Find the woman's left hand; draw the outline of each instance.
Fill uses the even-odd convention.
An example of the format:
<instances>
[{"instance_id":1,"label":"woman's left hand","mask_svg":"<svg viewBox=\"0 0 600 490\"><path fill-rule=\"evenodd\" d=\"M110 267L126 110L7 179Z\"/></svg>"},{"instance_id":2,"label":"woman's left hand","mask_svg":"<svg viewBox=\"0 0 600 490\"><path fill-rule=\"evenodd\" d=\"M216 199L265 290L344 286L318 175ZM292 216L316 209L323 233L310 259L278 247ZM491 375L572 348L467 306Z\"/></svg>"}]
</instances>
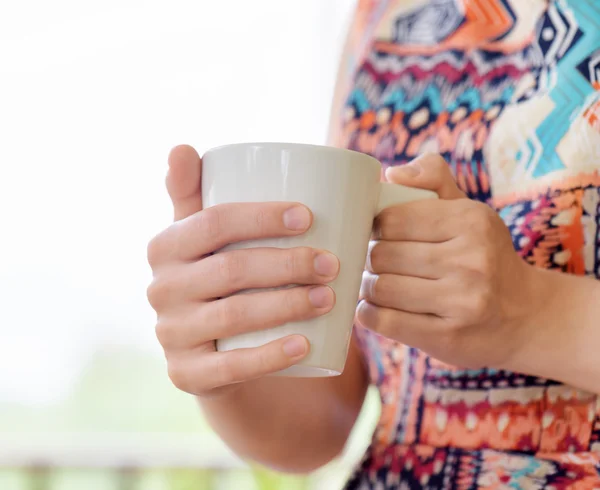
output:
<instances>
[{"instance_id":1,"label":"woman's left hand","mask_svg":"<svg viewBox=\"0 0 600 490\"><path fill-rule=\"evenodd\" d=\"M446 162L439 156L427 155L407 165L389 169L386 174L388 180L394 183L436 191L441 199L413 202L384 210L378 217L361 288L361 301L357 310L358 323L387 337L417 348L446 363L470 368L510 366L510 359L530 334L527 330L536 323L534 316L540 308L536 301L537 271L515 252L509 231L498 214L486 204L468 199L457 187Z\"/></svg>"}]
</instances>

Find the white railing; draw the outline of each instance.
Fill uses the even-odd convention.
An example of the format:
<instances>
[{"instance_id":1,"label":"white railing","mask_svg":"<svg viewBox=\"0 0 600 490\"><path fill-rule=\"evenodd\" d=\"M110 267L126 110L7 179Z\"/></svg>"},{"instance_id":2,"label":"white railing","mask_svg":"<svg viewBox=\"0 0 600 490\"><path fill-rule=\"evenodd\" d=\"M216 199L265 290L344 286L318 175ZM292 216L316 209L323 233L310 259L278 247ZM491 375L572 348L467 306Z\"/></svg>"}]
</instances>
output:
<instances>
[{"instance_id":1,"label":"white railing","mask_svg":"<svg viewBox=\"0 0 600 490\"><path fill-rule=\"evenodd\" d=\"M226 470L244 468L245 464L232 453L215 437L202 435L168 434L159 433L149 434L80 434L50 434L40 437L15 437L15 441L4 440L0 442L0 468L25 467L31 465L62 468L111 469L123 467L158 468L219 469Z\"/></svg>"},{"instance_id":2,"label":"white railing","mask_svg":"<svg viewBox=\"0 0 600 490\"><path fill-rule=\"evenodd\" d=\"M60 469L77 470L102 470L115 474L115 488L119 490L138 489L137 481L147 470L196 470L203 475L203 481L218 480L223 473L246 468L248 466L224 447L217 438L208 436L161 434L81 434L49 434L33 437L24 437L13 434L2 434L0 444L0 469L9 471L18 470L27 474L26 490L50 490L51 477L53 472ZM205 487L211 490L217 486L206 482Z\"/></svg>"},{"instance_id":3,"label":"white railing","mask_svg":"<svg viewBox=\"0 0 600 490\"><path fill-rule=\"evenodd\" d=\"M74 434L48 433L34 436L18 434L0 434L0 471L12 472L17 471L25 476L23 483L16 488L20 490L61 490L52 483L55 472L89 470L100 471L114 476L111 490L145 490L141 483L148 472L163 471L172 475L179 472L199 483L187 488L198 490L242 490L230 488L230 472L245 471L249 478L260 478L256 471L237 457L214 435L167 434L83 433ZM350 470L350 462L343 456L333 469L329 468L311 477L305 485L294 486L294 489L333 490L342 486L345 473ZM259 490L288 490L284 484L268 484L263 486L259 482L253 487Z\"/></svg>"}]
</instances>

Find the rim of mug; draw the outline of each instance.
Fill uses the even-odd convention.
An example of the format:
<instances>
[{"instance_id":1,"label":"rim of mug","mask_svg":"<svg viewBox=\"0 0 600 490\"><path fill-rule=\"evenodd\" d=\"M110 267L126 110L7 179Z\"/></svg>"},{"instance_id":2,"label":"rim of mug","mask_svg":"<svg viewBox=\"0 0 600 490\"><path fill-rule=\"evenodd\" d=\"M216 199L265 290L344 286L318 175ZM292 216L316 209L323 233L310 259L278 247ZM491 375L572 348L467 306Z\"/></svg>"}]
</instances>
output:
<instances>
[{"instance_id":1,"label":"rim of mug","mask_svg":"<svg viewBox=\"0 0 600 490\"><path fill-rule=\"evenodd\" d=\"M252 141L250 142L242 142L220 145L208 149L202 154L201 158L204 159L207 155L232 148L236 148L269 147L267 146L274 147L280 146L281 147L311 149L321 151L325 151L337 153L349 153L377 164L378 168L382 166L381 162L371 155L350 149L340 148L332 146L304 143L300 143L280 141Z\"/></svg>"}]
</instances>

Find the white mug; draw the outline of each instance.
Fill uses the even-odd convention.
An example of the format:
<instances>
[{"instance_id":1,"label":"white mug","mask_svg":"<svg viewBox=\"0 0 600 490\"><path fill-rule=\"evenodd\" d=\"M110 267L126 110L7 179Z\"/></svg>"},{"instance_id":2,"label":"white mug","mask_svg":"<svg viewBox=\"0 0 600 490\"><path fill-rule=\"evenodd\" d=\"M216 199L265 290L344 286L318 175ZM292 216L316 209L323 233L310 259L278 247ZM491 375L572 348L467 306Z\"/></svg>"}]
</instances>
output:
<instances>
[{"instance_id":1,"label":"white mug","mask_svg":"<svg viewBox=\"0 0 600 490\"><path fill-rule=\"evenodd\" d=\"M290 323L270 329L217 340L217 350L222 351L260 346L288 335L301 334L307 338L311 346L309 355L298 364L276 374L294 377L322 377L340 375L345 365L374 218L387 207L417 200L438 198L434 192L381 182L381 163L366 154L330 147L284 143L245 143L223 146L209 150L203 155L202 172L202 199L204 208L231 202L298 202L307 206L313 213L313 226L301 236L249 241L230 245L222 250L241 249L256 247L308 247L330 251L338 257L340 262L339 276L330 285L335 292L336 304L330 312L316 319Z\"/></svg>"}]
</instances>

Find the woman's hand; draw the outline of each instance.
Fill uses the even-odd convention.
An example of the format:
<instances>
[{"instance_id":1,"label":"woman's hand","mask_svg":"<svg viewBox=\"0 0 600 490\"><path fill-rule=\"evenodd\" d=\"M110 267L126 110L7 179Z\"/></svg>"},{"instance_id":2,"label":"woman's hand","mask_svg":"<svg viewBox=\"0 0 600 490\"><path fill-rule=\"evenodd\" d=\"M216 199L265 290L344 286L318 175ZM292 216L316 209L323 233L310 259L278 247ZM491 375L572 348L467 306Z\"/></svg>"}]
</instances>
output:
<instances>
[{"instance_id":1,"label":"woman's hand","mask_svg":"<svg viewBox=\"0 0 600 490\"><path fill-rule=\"evenodd\" d=\"M357 319L360 324L381 334L422 350L442 361L464 367L501 367L510 364L511 357L520 346L536 312L540 306L534 290L537 277L533 268L520 258L514 249L509 231L498 214L485 204L467 199L457 187L446 162L441 157L428 155L405 166L387 170L388 181L437 191L441 199L409 203L383 211L378 218L361 289L361 302L357 310Z\"/></svg>"},{"instance_id":2,"label":"woman's hand","mask_svg":"<svg viewBox=\"0 0 600 490\"><path fill-rule=\"evenodd\" d=\"M196 189L200 180L200 162L197 153L189 147L179 147L171 155L167 185L175 210L175 223L154 238L148 246L148 259L153 271L153 280L148 289L148 298L158 317L156 332L166 354L170 379L181 390L200 396L212 395L239 384L286 368L298 362L308 354L309 344L303 336L290 336L258 348L216 352L214 340L248 332L270 328L290 322L309 319L325 314L333 308L335 300L333 290L326 285L338 275L339 259L325 251L304 248L286 249L262 248L212 253L230 243L270 237L299 235L309 229L312 223L312 215L306 207L293 203L225 204L201 211L201 197ZM281 290L232 295L238 291L256 288L272 288L292 284L305 285Z\"/></svg>"}]
</instances>

